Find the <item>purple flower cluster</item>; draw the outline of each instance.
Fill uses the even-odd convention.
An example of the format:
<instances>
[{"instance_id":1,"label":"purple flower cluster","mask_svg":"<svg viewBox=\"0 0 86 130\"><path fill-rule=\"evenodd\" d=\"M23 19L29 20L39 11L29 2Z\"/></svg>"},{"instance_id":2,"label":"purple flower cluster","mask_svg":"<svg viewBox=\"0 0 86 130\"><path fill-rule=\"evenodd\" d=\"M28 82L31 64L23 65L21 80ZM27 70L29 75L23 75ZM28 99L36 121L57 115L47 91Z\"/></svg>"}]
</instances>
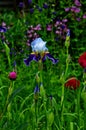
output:
<instances>
[{"instance_id":1,"label":"purple flower cluster","mask_svg":"<svg viewBox=\"0 0 86 130\"><path fill-rule=\"evenodd\" d=\"M74 3L76 6L80 7L81 5L82 4L78 1L80 0L75 0Z\"/></svg>"},{"instance_id":2,"label":"purple flower cluster","mask_svg":"<svg viewBox=\"0 0 86 130\"><path fill-rule=\"evenodd\" d=\"M70 8L71 12L78 13L81 11L79 7L73 6Z\"/></svg>"},{"instance_id":3,"label":"purple flower cluster","mask_svg":"<svg viewBox=\"0 0 86 130\"><path fill-rule=\"evenodd\" d=\"M66 34L68 30L66 22L67 24L68 20L66 19L62 19L64 20L57 20L54 25L55 29L55 32L56 36L57 36L62 39L65 39L66 38Z\"/></svg>"},{"instance_id":4,"label":"purple flower cluster","mask_svg":"<svg viewBox=\"0 0 86 130\"><path fill-rule=\"evenodd\" d=\"M2 41L3 43L5 39L5 34L4 34L7 30L8 29L10 28L8 27L7 27L6 23L3 21L0 26L0 38Z\"/></svg>"},{"instance_id":5,"label":"purple flower cluster","mask_svg":"<svg viewBox=\"0 0 86 130\"><path fill-rule=\"evenodd\" d=\"M67 29L67 24L65 24L69 21L66 19L62 19L64 20L60 20L52 21L55 23L51 24L47 24L46 27L47 32L49 32L53 31L56 37L63 39L65 39L66 34L65 36L66 32L67 34L68 27Z\"/></svg>"},{"instance_id":6,"label":"purple flower cluster","mask_svg":"<svg viewBox=\"0 0 86 130\"><path fill-rule=\"evenodd\" d=\"M70 11L74 13L79 13L80 11L81 3L77 0L75 0L74 3L76 5L69 7L65 8L66 13L67 12Z\"/></svg>"},{"instance_id":7,"label":"purple flower cluster","mask_svg":"<svg viewBox=\"0 0 86 130\"><path fill-rule=\"evenodd\" d=\"M42 7L41 8L38 4L36 5L31 6L29 9L30 14L33 14L35 10L39 10L37 11L42 12L43 10L48 8L50 6L46 3L43 3ZM29 0L28 3L30 6L32 3L33 2L29 2L32 0Z\"/></svg>"},{"instance_id":8,"label":"purple flower cluster","mask_svg":"<svg viewBox=\"0 0 86 130\"><path fill-rule=\"evenodd\" d=\"M39 37L38 31L42 30L41 29L41 25L39 24L34 27L32 25L29 27L28 28L27 33L26 33L28 41L27 39L27 45L30 46L30 43L34 40Z\"/></svg>"},{"instance_id":9,"label":"purple flower cluster","mask_svg":"<svg viewBox=\"0 0 86 130\"><path fill-rule=\"evenodd\" d=\"M58 36L58 38L65 39L66 38L66 34L68 30L67 25L68 20L66 19L62 19L64 20L57 20L52 22L54 23L51 23L47 24L45 30L46 28L47 33L54 32L55 36L55 40ZM32 25L28 27L28 29L26 33L27 41L26 43L29 47L30 45L30 43L37 38L41 37L40 36L39 30L40 32L42 29L42 28L41 24L37 24L36 26L32 26Z\"/></svg>"},{"instance_id":10,"label":"purple flower cluster","mask_svg":"<svg viewBox=\"0 0 86 130\"><path fill-rule=\"evenodd\" d=\"M83 19L86 19L86 12L83 16Z\"/></svg>"},{"instance_id":11,"label":"purple flower cluster","mask_svg":"<svg viewBox=\"0 0 86 130\"><path fill-rule=\"evenodd\" d=\"M53 28L52 24L47 24L46 26L46 30L49 32L51 32Z\"/></svg>"},{"instance_id":12,"label":"purple flower cluster","mask_svg":"<svg viewBox=\"0 0 86 130\"><path fill-rule=\"evenodd\" d=\"M81 6L82 6L79 0L74 0L74 6L69 7L65 8L65 12L71 12L74 19L78 21L81 21L81 17L80 16L78 17L75 15L81 12ZM86 19L86 14L83 14L82 18L85 19Z\"/></svg>"},{"instance_id":13,"label":"purple flower cluster","mask_svg":"<svg viewBox=\"0 0 86 130\"><path fill-rule=\"evenodd\" d=\"M5 22L2 22L0 26L0 32L2 33L7 31L7 27Z\"/></svg>"}]
</instances>

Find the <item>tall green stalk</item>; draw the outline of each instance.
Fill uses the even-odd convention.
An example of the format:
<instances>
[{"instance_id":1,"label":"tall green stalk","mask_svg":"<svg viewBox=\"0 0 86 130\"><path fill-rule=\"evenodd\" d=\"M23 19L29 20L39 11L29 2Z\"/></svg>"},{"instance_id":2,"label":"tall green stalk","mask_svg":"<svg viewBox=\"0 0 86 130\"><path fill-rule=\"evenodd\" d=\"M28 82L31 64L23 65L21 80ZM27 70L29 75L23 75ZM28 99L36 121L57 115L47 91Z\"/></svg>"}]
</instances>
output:
<instances>
[{"instance_id":1,"label":"tall green stalk","mask_svg":"<svg viewBox=\"0 0 86 130\"><path fill-rule=\"evenodd\" d=\"M5 112L7 112L7 116L8 120L12 119L11 110L11 104L10 100L9 100L13 92L14 86L14 81L11 81L10 83L10 87L8 89L8 93L5 106L2 114L2 118L4 116Z\"/></svg>"},{"instance_id":2,"label":"tall green stalk","mask_svg":"<svg viewBox=\"0 0 86 130\"><path fill-rule=\"evenodd\" d=\"M61 118L62 128L63 130L64 119L64 115L63 117L64 111L64 87L65 81L67 77L68 70L69 62L69 52L68 51L70 43L70 36L66 36L65 46L66 48L66 69L64 75L62 75L62 90L61 103Z\"/></svg>"},{"instance_id":3,"label":"tall green stalk","mask_svg":"<svg viewBox=\"0 0 86 130\"><path fill-rule=\"evenodd\" d=\"M4 41L4 43L6 54L8 61L9 66L11 69L11 65L10 54L10 49L6 43Z\"/></svg>"}]
</instances>

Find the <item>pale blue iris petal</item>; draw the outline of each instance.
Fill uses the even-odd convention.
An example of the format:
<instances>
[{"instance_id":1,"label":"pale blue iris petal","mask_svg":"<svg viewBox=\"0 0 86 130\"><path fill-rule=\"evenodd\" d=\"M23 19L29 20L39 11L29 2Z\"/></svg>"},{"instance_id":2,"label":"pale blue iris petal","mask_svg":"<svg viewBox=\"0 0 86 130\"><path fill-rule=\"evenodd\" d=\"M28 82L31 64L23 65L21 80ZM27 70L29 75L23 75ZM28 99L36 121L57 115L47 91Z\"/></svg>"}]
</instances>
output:
<instances>
[{"instance_id":1,"label":"pale blue iris petal","mask_svg":"<svg viewBox=\"0 0 86 130\"><path fill-rule=\"evenodd\" d=\"M48 48L46 46L46 42L44 42L41 38L37 38L31 43L32 51L39 52L44 51L48 51Z\"/></svg>"}]
</instances>

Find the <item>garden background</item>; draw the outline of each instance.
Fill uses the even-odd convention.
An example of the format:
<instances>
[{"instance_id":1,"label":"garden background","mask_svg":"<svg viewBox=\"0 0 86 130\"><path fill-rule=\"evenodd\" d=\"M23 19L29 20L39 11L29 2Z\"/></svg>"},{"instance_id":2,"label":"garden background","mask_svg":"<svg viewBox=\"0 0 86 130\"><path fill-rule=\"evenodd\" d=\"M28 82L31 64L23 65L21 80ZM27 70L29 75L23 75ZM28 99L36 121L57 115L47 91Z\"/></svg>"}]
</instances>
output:
<instances>
[{"instance_id":1,"label":"garden background","mask_svg":"<svg viewBox=\"0 0 86 130\"><path fill-rule=\"evenodd\" d=\"M83 0L71 0L67 1L63 0L47 0L49 1L42 0L38 1L34 0L28 0L28 4L27 6L21 1L17 6L16 11L8 9L3 8L0 12L0 130L86 130L86 69L86 21L86 2ZM39 51L40 50L32 51L32 43L39 38L41 38L43 43L46 42L47 53L45 50ZM31 56L32 53L37 59L28 59L33 61L27 66L24 61ZM40 49L40 46L37 47Z\"/></svg>"}]
</instances>

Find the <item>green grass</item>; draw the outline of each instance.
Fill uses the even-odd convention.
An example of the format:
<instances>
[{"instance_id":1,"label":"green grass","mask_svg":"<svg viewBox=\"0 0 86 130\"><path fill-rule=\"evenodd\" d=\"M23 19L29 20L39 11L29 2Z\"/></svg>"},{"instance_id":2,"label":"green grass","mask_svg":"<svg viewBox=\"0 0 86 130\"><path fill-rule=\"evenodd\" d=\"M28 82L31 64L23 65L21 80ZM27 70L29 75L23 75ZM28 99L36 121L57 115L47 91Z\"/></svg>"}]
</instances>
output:
<instances>
[{"instance_id":1,"label":"green grass","mask_svg":"<svg viewBox=\"0 0 86 130\"><path fill-rule=\"evenodd\" d=\"M86 92L85 88L86 84L86 73L83 72L83 68L78 64L78 59L81 54L86 51L86 43L85 45L86 39L86 24L85 26L86 19L82 19L84 12L83 8L81 8L81 12L78 14L73 14L77 17L81 17L81 22L76 21L75 16L70 12L68 13L64 11L64 9L74 3L71 1L68 3L64 1L58 2L58 8L56 1L53 0L53 3L50 2L48 9L42 8L42 12L39 12L35 6L38 4L34 1L32 6L35 8L33 14L30 13L28 8L28 12L24 12L22 15L18 10L18 14L12 11L4 11L0 13L0 26L3 20L11 28L7 32L3 33L0 32L0 36L5 36L5 45L0 38L0 130L85 130L86 128L85 121L86 123ZM31 61L30 66L25 65L23 60L28 57L32 51L30 46L26 44L28 38L31 44L31 39L27 37L26 32L31 26L36 27L39 23L41 26L41 30L37 31L33 31L36 33L45 41L47 42L46 45L50 53L54 58L58 58L59 62L55 65L48 59L40 65L40 63L35 61ZM55 34L56 29L55 24L55 20L58 19L61 21L65 18L69 20L66 24L68 29L70 29L70 42L62 38L62 35ZM80 87L75 90L67 89L64 85L67 79L72 77L76 77L80 82ZM17 73L17 77L15 81L10 80L8 76L10 72L15 70ZM46 24L52 24L52 31L48 32L46 29ZM35 94L34 95L34 90L37 84L41 91ZM86 4L81 0L82 6ZM64 36L66 37L66 32L64 32ZM55 40L56 37L58 37L58 41ZM13 65L16 60L16 66ZM54 10L56 13L56 15L53 14ZM39 3L41 8L42 3Z\"/></svg>"}]
</instances>

